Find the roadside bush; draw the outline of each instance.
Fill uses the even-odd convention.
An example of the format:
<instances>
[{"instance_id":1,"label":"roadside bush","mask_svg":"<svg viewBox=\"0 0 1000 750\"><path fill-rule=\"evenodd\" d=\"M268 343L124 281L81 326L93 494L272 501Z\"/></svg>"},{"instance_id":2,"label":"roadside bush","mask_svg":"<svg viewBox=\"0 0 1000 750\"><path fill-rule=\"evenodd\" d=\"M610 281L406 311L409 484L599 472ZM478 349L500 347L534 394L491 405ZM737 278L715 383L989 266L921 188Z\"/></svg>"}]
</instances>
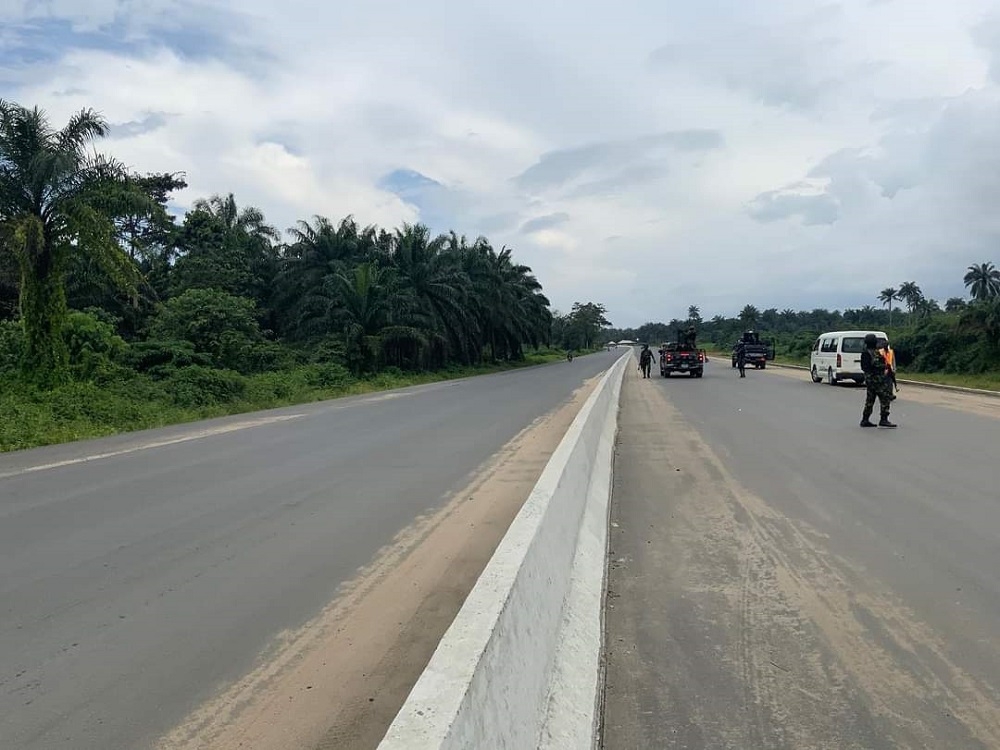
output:
<instances>
[{"instance_id":1,"label":"roadside bush","mask_svg":"<svg viewBox=\"0 0 1000 750\"><path fill-rule=\"evenodd\" d=\"M188 408L230 403L242 399L247 391L247 380L236 371L212 369L194 365L175 369L171 372L165 369L161 372L164 377L163 387L175 405Z\"/></svg>"},{"instance_id":2,"label":"roadside bush","mask_svg":"<svg viewBox=\"0 0 1000 750\"><path fill-rule=\"evenodd\" d=\"M210 355L196 352L194 345L187 341L172 341L150 340L131 344L122 356L122 362L137 372L155 374L164 367L171 373L174 369L193 365L212 366L213 361Z\"/></svg>"},{"instance_id":3,"label":"roadside bush","mask_svg":"<svg viewBox=\"0 0 1000 750\"><path fill-rule=\"evenodd\" d=\"M150 338L168 341L186 341L193 345L196 352L208 354L217 368L250 371L255 346L262 344L263 340L256 317L257 313L255 304L252 300L215 290L191 289L176 297L168 300L160 309L148 328Z\"/></svg>"},{"instance_id":4,"label":"roadside bush","mask_svg":"<svg viewBox=\"0 0 1000 750\"><path fill-rule=\"evenodd\" d=\"M63 331L63 336L69 352L71 366L74 376L79 379L104 381L127 375L126 371L118 363L127 347L125 341L115 333L114 323L102 319L89 312L69 311Z\"/></svg>"},{"instance_id":5,"label":"roadside bush","mask_svg":"<svg viewBox=\"0 0 1000 750\"><path fill-rule=\"evenodd\" d=\"M0 321L0 374L12 374L17 372L22 354L24 342L23 330L20 322L11 320Z\"/></svg>"}]
</instances>

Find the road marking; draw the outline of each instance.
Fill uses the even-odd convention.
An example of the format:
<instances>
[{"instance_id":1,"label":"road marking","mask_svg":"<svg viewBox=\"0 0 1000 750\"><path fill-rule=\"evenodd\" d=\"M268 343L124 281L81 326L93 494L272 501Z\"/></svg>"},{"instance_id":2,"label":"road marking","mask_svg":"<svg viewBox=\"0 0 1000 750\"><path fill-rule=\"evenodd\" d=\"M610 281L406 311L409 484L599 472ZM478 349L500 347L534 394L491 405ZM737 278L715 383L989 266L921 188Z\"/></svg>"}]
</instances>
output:
<instances>
[{"instance_id":1,"label":"road marking","mask_svg":"<svg viewBox=\"0 0 1000 750\"><path fill-rule=\"evenodd\" d=\"M111 451L44 464L25 467L6 472L0 473L0 480L12 477L120 456L142 451L178 444L213 436L264 425L296 419L305 416L305 414L292 414L254 419L202 430L176 437L151 442Z\"/></svg>"}]
</instances>

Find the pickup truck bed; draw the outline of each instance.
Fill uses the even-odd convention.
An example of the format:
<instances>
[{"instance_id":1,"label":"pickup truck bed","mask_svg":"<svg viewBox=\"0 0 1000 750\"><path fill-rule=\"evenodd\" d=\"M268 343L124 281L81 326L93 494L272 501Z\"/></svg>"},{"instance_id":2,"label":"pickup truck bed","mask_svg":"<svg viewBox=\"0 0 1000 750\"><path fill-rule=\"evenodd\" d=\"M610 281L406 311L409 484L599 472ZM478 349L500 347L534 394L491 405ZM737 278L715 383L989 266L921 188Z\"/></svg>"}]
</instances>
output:
<instances>
[{"instance_id":1,"label":"pickup truck bed","mask_svg":"<svg viewBox=\"0 0 1000 750\"><path fill-rule=\"evenodd\" d=\"M707 360L705 349L693 349L677 348L662 350L660 356L660 372L662 377L669 377L675 373L687 373L691 377L703 377L704 362Z\"/></svg>"}]
</instances>

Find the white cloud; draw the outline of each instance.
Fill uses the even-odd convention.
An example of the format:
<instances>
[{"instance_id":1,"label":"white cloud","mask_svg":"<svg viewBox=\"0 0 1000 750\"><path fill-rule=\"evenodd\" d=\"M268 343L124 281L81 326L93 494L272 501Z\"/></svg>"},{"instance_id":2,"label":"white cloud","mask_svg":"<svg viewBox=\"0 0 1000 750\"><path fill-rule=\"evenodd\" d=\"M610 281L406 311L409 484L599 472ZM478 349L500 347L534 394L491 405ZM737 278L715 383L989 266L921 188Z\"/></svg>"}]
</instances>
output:
<instances>
[{"instance_id":1,"label":"white cloud","mask_svg":"<svg viewBox=\"0 0 1000 750\"><path fill-rule=\"evenodd\" d=\"M535 269L555 306L567 310L575 299L604 301L619 325L680 316L694 303L707 315L734 312L747 303L778 308L863 305L885 285L915 278L932 297L960 293L964 266L996 256L1000 225L994 205L1000 190L1000 0L954 0L949 3L777 0L764 4L735 0L544 3L404 3L399 0L326 4L237 0L0 0L0 96L45 107L57 122L83 106L98 108L116 126L105 148L142 171L186 171L191 188L177 200L181 206L214 192L234 191L239 202L257 204L279 228L316 213L390 225L423 218L437 230L489 235ZM427 178L407 192L394 193L385 175L414 172Z\"/></svg>"}]
</instances>

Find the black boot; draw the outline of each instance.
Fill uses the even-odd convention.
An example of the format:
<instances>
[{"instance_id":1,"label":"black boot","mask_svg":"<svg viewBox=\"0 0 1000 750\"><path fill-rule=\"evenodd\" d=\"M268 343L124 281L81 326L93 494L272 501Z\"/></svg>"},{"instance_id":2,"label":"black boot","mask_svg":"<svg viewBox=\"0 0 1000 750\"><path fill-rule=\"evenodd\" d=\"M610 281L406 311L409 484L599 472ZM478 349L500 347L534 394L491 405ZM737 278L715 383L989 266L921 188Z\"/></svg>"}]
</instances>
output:
<instances>
[{"instance_id":1,"label":"black boot","mask_svg":"<svg viewBox=\"0 0 1000 750\"><path fill-rule=\"evenodd\" d=\"M881 417L878 427L885 428L896 428L897 426L896 424L889 421L887 413Z\"/></svg>"},{"instance_id":2,"label":"black boot","mask_svg":"<svg viewBox=\"0 0 1000 750\"><path fill-rule=\"evenodd\" d=\"M875 423L871 422L867 417L864 417L860 423L861 428L862 427L876 427Z\"/></svg>"}]
</instances>

